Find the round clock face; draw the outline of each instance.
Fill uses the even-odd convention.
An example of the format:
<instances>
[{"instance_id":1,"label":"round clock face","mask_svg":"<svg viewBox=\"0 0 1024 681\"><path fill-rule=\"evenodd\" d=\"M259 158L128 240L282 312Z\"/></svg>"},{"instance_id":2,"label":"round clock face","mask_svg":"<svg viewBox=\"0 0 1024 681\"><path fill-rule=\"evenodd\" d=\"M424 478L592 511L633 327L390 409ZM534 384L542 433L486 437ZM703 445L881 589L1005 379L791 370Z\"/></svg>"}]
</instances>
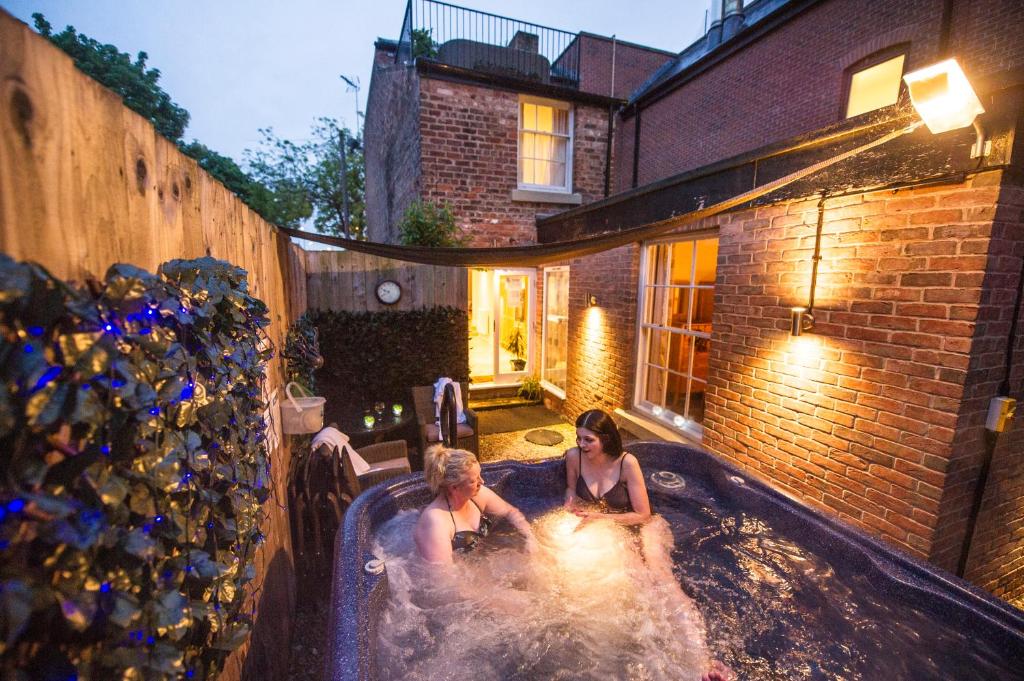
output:
<instances>
[{"instance_id":1,"label":"round clock face","mask_svg":"<svg viewBox=\"0 0 1024 681\"><path fill-rule=\"evenodd\" d=\"M379 283L376 288L376 296L380 302L389 305L398 302L401 296L401 288L399 284L392 280L384 280Z\"/></svg>"}]
</instances>

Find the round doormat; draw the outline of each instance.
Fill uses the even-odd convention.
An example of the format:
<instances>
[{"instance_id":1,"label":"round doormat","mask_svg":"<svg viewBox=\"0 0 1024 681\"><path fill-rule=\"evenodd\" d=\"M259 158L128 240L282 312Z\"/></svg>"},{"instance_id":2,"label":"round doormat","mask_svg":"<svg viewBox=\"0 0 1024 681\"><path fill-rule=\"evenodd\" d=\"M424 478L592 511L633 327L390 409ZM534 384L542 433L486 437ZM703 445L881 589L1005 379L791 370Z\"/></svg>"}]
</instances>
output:
<instances>
[{"instance_id":1,"label":"round doormat","mask_svg":"<svg viewBox=\"0 0 1024 681\"><path fill-rule=\"evenodd\" d=\"M560 433L546 429L538 429L529 431L525 434L524 438L529 442L540 445L553 446L562 442L564 438Z\"/></svg>"}]
</instances>

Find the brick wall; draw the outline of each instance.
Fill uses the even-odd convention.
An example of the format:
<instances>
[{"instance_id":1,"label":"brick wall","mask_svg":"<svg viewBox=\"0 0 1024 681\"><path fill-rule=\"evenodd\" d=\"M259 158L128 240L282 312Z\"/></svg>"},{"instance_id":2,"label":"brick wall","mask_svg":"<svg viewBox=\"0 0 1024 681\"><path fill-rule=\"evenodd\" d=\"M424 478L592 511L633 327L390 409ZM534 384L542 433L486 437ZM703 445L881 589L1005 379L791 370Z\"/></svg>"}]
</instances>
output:
<instances>
[{"instance_id":1,"label":"brick wall","mask_svg":"<svg viewBox=\"0 0 1024 681\"><path fill-rule=\"evenodd\" d=\"M982 293L998 174L989 173L961 185L859 195L827 200L815 307L816 331L797 342L788 336L789 306L807 303L817 209L817 200L788 203L730 215L722 221L705 442L714 451L766 477L807 502L834 512L842 519L926 558L935 553L935 529L950 510L949 487L958 483L953 470L961 443L956 438Z\"/></svg>"},{"instance_id":2,"label":"brick wall","mask_svg":"<svg viewBox=\"0 0 1024 681\"><path fill-rule=\"evenodd\" d=\"M615 67L614 72L614 93L612 89L612 70L613 44L610 38L581 33L580 38L580 87L582 91L625 99L645 81L656 70L675 56L674 54L620 42L615 43L614 48Z\"/></svg>"},{"instance_id":3,"label":"brick wall","mask_svg":"<svg viewBox=\"0 0 1024 681\"><path fill-rule=\"evenodd\" d=\"M583 411L599 407L609 412L632 401L635 344L636 298L640 248L634 244L573 261L570 265L568 388L562 409L567 418L574 419ZM585 305L588 292L598 297L598 306L590 308Z\"/></svg>"},{"instance_id":4,"label":"brick wall","mask_svg":"<svg viewBox=\"0 0 1024 681\"><path fill-rule=\"evenodd\" d=\"M952 570L957 564L985 446L985 421L990 399L998 394L1005 372L1007 342L1024 254L1024 190L1014 186L1003 186L996 205L985 208L994 212L994 223L977 226L988 239L988 265L978 301L977 327L972 346L970 370L966 377L965 398L956 434L957 447L942 502L943 511L939 518L932 560ZM993 456L989 479L968 562L967 578L996 594L1024 605L1024 428L1019 413L1012 430L1000 436ZM1009 395L1024 399L1024 334L1018 325Z\"/></svg>"},{"instance_id":5,"label":"brick wall","mask_svg":"<svg viewBox=\"0 0 1024 681\"><path fill-rule=\"evenodd\" d=\"M958 0L955 4L952 19L951 54L959 59L970 76L980 76L1009 69L1018 68L1024 65L1024 40L1021 40L1020 29L1024 24L1024 4L1018 0Z\"/></svg>"},{"instance_id":6,"label":"brick wall","mask_svg":"<svg viewBox=\"0 0 1024 681\"><path fill-rule=\"evenodd\" d=\"M371 79L364 130L366 174L366 214L369 240L392 243L398 242L397 225L407 207L419 193L420 181L420 143L418 126L419 106L418 98L419 78L415 69L393 63L384 50L378 49Z\"/></svg>"},{"instance_id":7,"label":"brick wall","mask_svg":"<svg viewBox=\"0 0 1024 681\"><path fill-rule=\"evenodd\" d=\"M865 42L877 43L877 48L910 40L909 70L935 60L941 3L916 0L843 0L821 3L744 50L732 56L642 111L639 184L644 184L840 121L844 69L864 56Z\"/></svg>"},{"instance_id":8,"label":"brick wall","mask_svg":"<svg viewBox=\"0 0 1024 681\"><path fill-rule=\"evenodd\" d=\"M420 118L422 197L426 200L451 204L458 224L470 237L472 246L504 246L536 242L536 213L553 213L565 207L558 204L512 201L512 192L517 188L518 94L472 84L456 83L423 77L420 81ZM581 193L584 203L603 197L607 136L607 110L578 104L574 106L574 137L573 190Z\"/></svg>"}]
</instances>

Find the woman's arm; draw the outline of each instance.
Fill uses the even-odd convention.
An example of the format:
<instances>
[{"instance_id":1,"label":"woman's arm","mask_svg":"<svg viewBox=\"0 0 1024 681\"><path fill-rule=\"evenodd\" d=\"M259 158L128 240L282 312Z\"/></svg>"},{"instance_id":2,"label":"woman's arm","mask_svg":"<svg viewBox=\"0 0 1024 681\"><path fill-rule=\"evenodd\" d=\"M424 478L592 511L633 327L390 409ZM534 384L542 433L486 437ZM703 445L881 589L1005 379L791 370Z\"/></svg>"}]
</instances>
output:
<instances>
[{"instance_id":1,"label":"woman's arm","mask_svg":"<svg viewBox=\"0 0 1024 681\"><path fill-rule=\"evenodd\" d=\"M481 512L504 518L518 531L529 540L533 539L533 534L529 523L523 514L515 507L503 499L496 493L485 486L481 486L480 490L474 499L480 507Z\"/></svg>"},{"instance_id":2,"label":"woman's arm","mask_svg":"<svg viewBox=\"0 0 1024 681\"><path fill-rule=\"evenodd\" d=\"M628 513L603 513L595 511L577 511L576 514L585 520L603 518L612 520L620 524L633 525L647 522L651 516L650 504L641 468L637 459L632 454L626 453L624 461L622 474L627 484L627 488L633 511Z\"/></svg>"},{"instance_id":3,"label":"woman's arm","mask_svg":"<svg viewBox=\"0 0 1024 681\"><path fill-rule=\"evenodd\" d=\"M580 453L578 448L571 448L565 452L566 472L566 486L564 496L564 507L571 508L577 505L578 499L575 489L575 484L579 474Z\"/></svg>"},{"instance_id":4,"label":"woman's arm","mask_svg":"<svg viewBox=\"0 0 1024 681\"><path fill-rule=\"evenodd\" d=\"M450 524L443 522L444 516L424 509L420 515L414 533L415 542L420 555L428 563L452 564L452 533Z\"/></svg>"}]
</instances>

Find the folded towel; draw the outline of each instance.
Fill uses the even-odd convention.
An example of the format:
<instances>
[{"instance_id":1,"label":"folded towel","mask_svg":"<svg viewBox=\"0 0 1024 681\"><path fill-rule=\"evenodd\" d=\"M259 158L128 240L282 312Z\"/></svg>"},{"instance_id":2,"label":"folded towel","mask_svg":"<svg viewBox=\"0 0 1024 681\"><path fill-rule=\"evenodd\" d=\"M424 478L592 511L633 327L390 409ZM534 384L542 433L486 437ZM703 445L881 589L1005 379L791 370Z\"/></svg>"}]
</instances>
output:
<instances>
[{"instance_id":1,"label":"folded towel","mask_svg":"<svg viewBox=\"0 0 1024 681\"><path fill-rule=\"evenodd\" d=\"M313 439L312 446L314 450L322 444L329 444L339 457L343 451L347 453L349 457L356 475L360 476L365 474L371 470L371 466L349 445L349 436L332 427L325 427Z\"/></svg>"},{"instance_id":2,"label":"folded towel","mask_svg":"<svg viewBox=\"0 0 1024 681\"><path fill-rule=\"evenodd\" d=\"M439 427L440 421L440 411L444 393L444 389L447 384L451 384L454 390L458 423L467 423L467 418L464 412L461 396L461 391L460 384L446 377L441 377L434 385L434 393L435 415L436 422Z\"/></svg>"}]
</instances>

